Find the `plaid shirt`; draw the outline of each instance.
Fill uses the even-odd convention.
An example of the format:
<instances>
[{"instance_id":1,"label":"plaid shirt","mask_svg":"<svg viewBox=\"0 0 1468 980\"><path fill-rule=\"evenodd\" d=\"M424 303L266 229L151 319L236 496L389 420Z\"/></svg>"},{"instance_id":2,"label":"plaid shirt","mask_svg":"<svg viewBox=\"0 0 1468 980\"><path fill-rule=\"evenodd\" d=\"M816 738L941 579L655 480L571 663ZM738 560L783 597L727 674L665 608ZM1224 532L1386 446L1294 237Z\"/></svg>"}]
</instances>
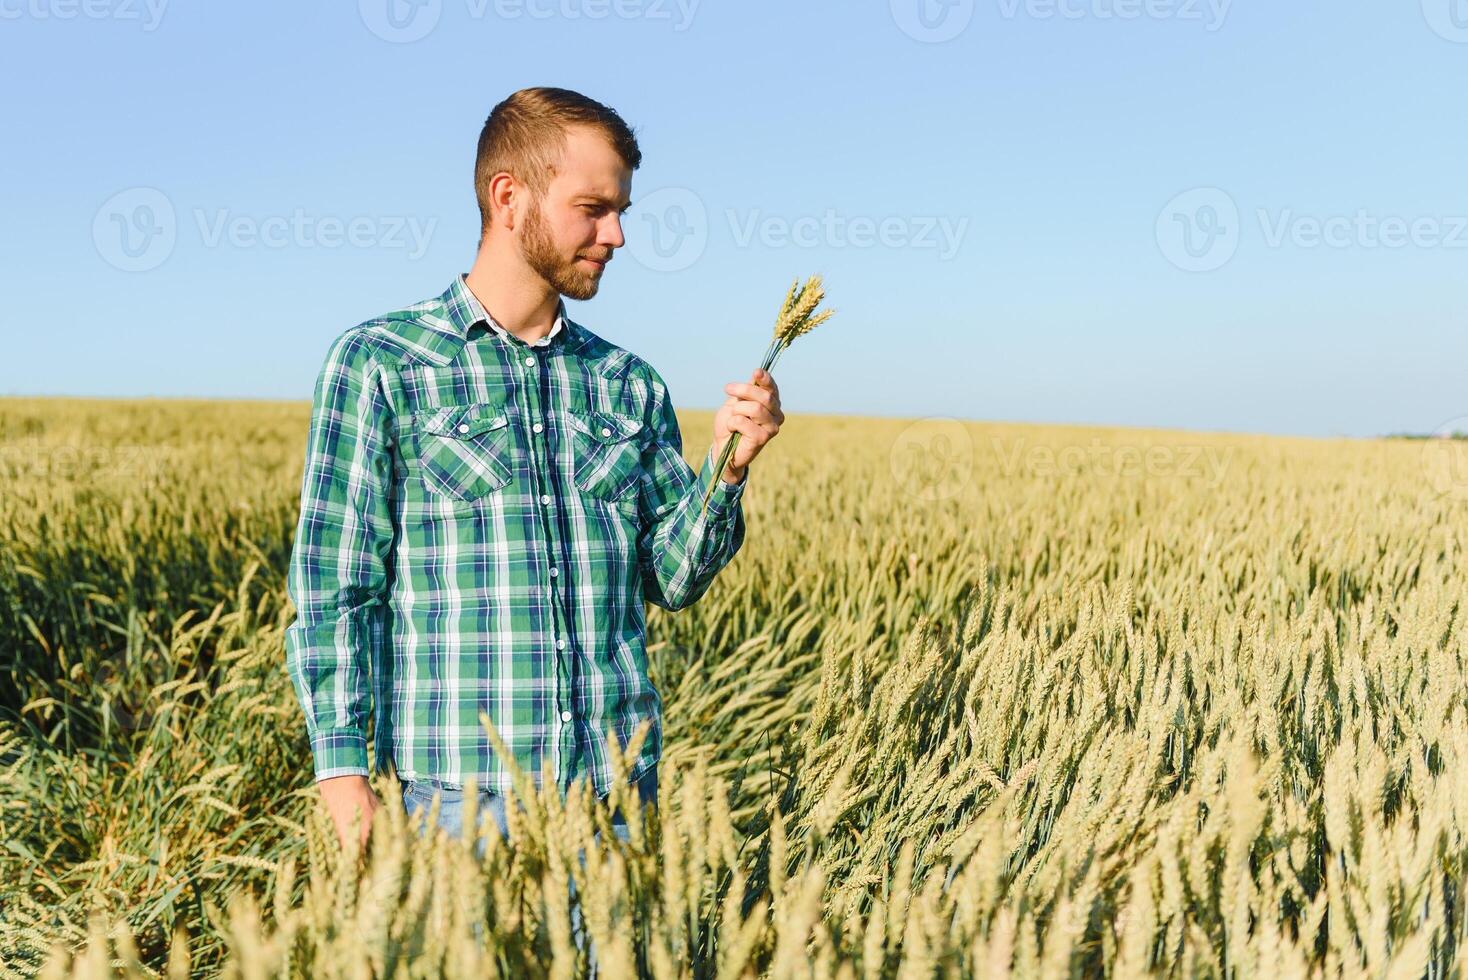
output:
<instances>
[{"instance_id":1,"label":"plaid shirt","mask_svg":"<svg viewBox=\"0 0 1468 980\"><path fill-rule=\"evenodd\" d=\"M552 334L532 346L490 320L461 275L439 296L353 327L333 340L315 386L297 529L286 585L297 616L286 632L286 665L305 716L317 778L368 773L367 720L371 711L376 770L458 787L471 775L479 787L508 794L511 778L486 736L479 715L486 711L517 762L539 787L546 757L562 789L585 772L600 796L610 790L607 732L623 747L644 719L652 724L628 778L636 781L661 755L661 697L647 676L644 599L672 611L697 601L743 542L741 497L745 484L719 481L703 516L698 507L715 462L710 448L697 475L683 458L681 437L667 387L650 364L560 314Z\"/></svg>"}]
</instances>

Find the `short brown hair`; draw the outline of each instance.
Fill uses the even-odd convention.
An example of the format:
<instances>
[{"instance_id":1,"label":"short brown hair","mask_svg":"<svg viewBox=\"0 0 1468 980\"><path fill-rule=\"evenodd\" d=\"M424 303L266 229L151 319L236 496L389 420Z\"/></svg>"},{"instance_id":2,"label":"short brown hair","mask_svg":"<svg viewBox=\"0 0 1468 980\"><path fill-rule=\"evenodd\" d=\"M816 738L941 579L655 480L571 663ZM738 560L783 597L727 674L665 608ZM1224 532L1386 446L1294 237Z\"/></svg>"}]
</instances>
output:
<instances>
[{"instance_id":1,"label":"short brown hair","mask_svg":"<svg viewBox=\"0 0 1468 980\"><path fill-rule=\"evenodd\" d=\"M482 129L478 142L474 182L481 219L481 237L490 226L489 183L495 175L505 171L526 184L537 197L544 195L555 172L554 164L564 150L566 128L580 124L601 131L630 170L637 170L642 157L633 131L615 110L572 90L552 87L536 87L517 90L493 108Z\"/></svg>"}]
</instances>

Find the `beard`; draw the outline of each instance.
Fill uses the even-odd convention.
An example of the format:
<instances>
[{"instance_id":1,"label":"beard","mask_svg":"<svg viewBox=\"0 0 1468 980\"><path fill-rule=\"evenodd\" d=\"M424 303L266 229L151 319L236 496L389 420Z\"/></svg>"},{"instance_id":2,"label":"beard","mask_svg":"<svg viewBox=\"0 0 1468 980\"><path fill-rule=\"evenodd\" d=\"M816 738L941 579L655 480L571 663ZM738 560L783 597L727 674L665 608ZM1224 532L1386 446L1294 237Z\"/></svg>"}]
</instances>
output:
<instances>
[{"instance_id":1,"label":"beard","mask_svg":"<svg viewBox=\"0 0 1468 980\"><path fill-rule=\"evenodd\" d=\"M577 255L563 256L556 248L537 200L528 209L521 238L521 252L527 264L560 294L579 301L592 298L599 289L599 271L588 271L577 265Z\"/></svg>"}]
</instances>

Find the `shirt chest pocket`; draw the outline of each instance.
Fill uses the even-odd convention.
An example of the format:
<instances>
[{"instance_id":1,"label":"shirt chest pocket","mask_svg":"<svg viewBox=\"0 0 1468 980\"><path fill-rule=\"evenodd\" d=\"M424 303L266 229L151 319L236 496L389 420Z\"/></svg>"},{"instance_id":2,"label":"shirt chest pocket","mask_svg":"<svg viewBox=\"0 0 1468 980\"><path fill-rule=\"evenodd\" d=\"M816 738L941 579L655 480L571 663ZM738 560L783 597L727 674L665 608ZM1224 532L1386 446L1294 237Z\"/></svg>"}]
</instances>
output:
<instances>
[{"instance_id":1,"label":"shirt chest pocket","mask_svg":"<svg viewBox=\"0 0 1468 980\"><path fill-rule=\"evenodd\" d=\"M503 404L484 402L424 410L414 414L414 432L417 456L423 483L429 494L460 500L474 500L500 489L508 483L513 475L510 412Z\"/></svg>"},{"instance_id":2,"label":"shirt chest pocket","mask_svg":"<svg viewBox=\"0 0 1468 980\"><path fill-rule=\"evenodd\" d=\"M601 411L567 412L565 417L573 451L573 473L576 486L584 493L610 501L618 500L634 489L640 473L644 425L640 418Z\"/></svg>"}]
</instances>

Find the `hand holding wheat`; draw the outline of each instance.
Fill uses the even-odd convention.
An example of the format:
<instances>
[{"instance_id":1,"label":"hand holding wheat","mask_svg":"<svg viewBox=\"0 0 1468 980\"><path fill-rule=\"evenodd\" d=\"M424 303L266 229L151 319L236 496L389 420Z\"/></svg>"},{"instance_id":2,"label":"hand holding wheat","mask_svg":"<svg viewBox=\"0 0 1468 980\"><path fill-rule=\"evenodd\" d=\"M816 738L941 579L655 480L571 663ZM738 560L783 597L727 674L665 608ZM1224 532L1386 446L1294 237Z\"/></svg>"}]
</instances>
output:
<instances>
[{"instance_id":1,"label":"hand holding wheat","mask_svg":"<svg viewBox=\"0 0 1468 980\"><path fill-rule=\"evenodd\" d=\"M733 459L742 435L749 434L752 442L734 468L742 471L770 438L777 434L784 417L780 409L778 388L769 372L781 353L796 338L810 331L830 317L835 310L816 310L825 297L821 276L816 274L801 285L798 280L792 284L777 316L772 341L760 366L754 373L750 384L728 384L725 389L732 399L728 425L732 432L726 440L703 496L701 513L705 510L714 488ZM715 440L721 436L716 420Z\"/></svg>"}]
</instances>

